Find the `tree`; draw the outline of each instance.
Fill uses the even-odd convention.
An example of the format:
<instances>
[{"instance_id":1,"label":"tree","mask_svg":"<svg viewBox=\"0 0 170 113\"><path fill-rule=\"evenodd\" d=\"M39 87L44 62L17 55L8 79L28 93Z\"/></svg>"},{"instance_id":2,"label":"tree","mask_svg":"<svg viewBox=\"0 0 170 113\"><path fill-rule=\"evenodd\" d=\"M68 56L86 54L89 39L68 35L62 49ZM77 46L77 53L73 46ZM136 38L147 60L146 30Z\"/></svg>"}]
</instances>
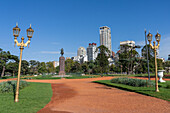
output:
<instances>
[{"instance_id":1,"label":"tree","mask_svg":"<svg viewBox=\"0 0 170 113\"><path fill-rule=\"evenodd\" d=\"M149 67L149 71L151 72L155 72L155 62L154 55L154 51L150 46L149 44L147 45L148 49L148 53ZM146 73L147 71L147 58L146 60L147 56L146 44L142 49L142 55L143 59L146 59L141 61L144 61L140 63L144 64L143 65L143 66L142 69L143 67L143 72Z\"/></svg>"},{"instance_id":2,"label":"tree","mask_svg":"<svg viewBox=\"0 0 170 113\"><path fill-rule=\"evenodd\" d=\"M19 61L17 56L13 55L11 55L9 51L5 52L7 51L3 51L0 47L0 71L2 72L1 75L2 78L5 74L6 66L7 66L7 62L11 61L10 60L18 63L18 61Z\"/></svg>"},{"instance_id":3,"label":"tree","mask_svg":"<svg viewBox=\"0 0 170 113\"><path fill-rule=\"evenodd\" d=\"M72 68L74 64L74 61L71 59L67 59L65 62L65 71L68 73L70 73Z\"/></svg>"},{"instance_id":4,"label":"tree","mask_svg":"<svg viewBox=\"0 0 170 113\"><path fill-rule=\"evenodd\" d=\"M93 71L95 70L93 70L95 66L95 62L91 61L89 62L87 62L88 68L88 72L89 74L94 73Z\"/></svg>"},{"instance_id":5,"label":"tree","mask_svg":"<svg viewBox=\"0 0 170 113\"><path fill-rule=\"evenodd\" d=\"M50 73L54 73L55 71L55 69L53 65L53 62L47 62L46 64L47 68L47 72Z\"/></svg>"},{"instance_id":6,"label":"tree","mask_svg":"<svg viewBox=\"0 0 170 113\"><path fill-rule=\"evenodd\" d=\"M167 73L170 72L170 61L167 61L163 63L163 66Z\"/></svg>"},{"instance_id":7,"label":"tree","mask_svg":"<svg viewBox=\"0 0 170 113\"><path fill-rule=\"evenodd\" d=\"M81 68L83 72L83 73L87 73L88 71L88 67L87 63L83 63L81 66Z\"/></svg>"},{"instance_id":8,"label":"tree","mask_svg":"<svg viewBox=\"0 0 170 113\"><path fill-rule=\"evenodd\" d=\"M97 47L96 52L98 51L99 52L97 58L96 57L97 66L98 64L101 68L100 72L103 73L107 73L108 71L109 63L108 59L110 56L110 52L107 47L103 46L105 45L100 45L102 46Z\"/></svg>"},{"instance_id":9,"label":"tree","mask_svg":"<svg viewBox=\"0 0 170 113\"><path fill-rule=\"evenodd\" d=\"M35 60L31 60L29 61L30 67L30 73L33 74L38 74L38 68L40 64L40 62Z\"/></svg>"},{"instance_id":10,"label":"tree","mask_svg":"<svg viewBox=\"0 0 170 113\"><path fill-rule=\"evenodd\" d=\"M138 64L138 60L140 56L138 52L134 49L136 47L132 47L128 45L123 45L124 51L123 50L120 54L119 52L119 62L121 63L118 63L120 68L121 64L123 66L122 70L123 72L127 72L127 74L130 74L130 72L133 73L134 67Z\"/></svg>"},{"instance_id":11,"label":"tree","mask_svg":"<svg viewBox=\"0 0 170 113\"><path fill-rule=\"evenodd\" d=\"M29 62L25 61L27 60L22 60L21 65L21 73L23 73L25 75L29 73Z\"/></svg>"},{"instance_id":12,"label":"tree","mask_svg":"<svg viewBox=\"0 0 170 113\"><path fill-rule=\"evenodd\" d=\"M47 70L45 62L41 62L39 68L38 69L38 73L44 74L42 73L47 73Z\"/></svg>"},{"instance_id":13,"label":"tree","mask_svg":"<svg viewBox=\"0 0 170 113\"><path fill-rule=\"evenodd\" d=\"M71 68L71 72L80 72L81 71L81 67L79 62L75 61L73 64L73 66Z\"/></svg>"},{"instance_id":14,"label":"tree","mask_svg":"<svg viewBox=\"0 0 170 113\"><path fill-rule=\"evenodd\" d=\"M8 51L6 52L1 49L0 54L0 59L1 57L0 62L0 67L2 71L1 76L1 78L4 76L6 64L9 60L10 54L10 52Z\"/></svg>"},{"instance_id":15,"label":"tree","mask_svg":"<svg viewBox=\"0 0 170 113\"><path fill-rule=\"evenodd\" d=\"M149 44L147 45L148 49L148 59L151 60L154 58L154 51L150 46ZM146 59L147 58L147 54L146 45L142 48L141 53L142 51L142 57Z\"/></svg>"},{"instance_id":16,"label":"tree","mask_svg":"<svg viewBox=\"0 0 170 113\"><path fill-rule=\"evenodd\" d=\"M120 53L119 54L119 62L121 62L116 64L120 64L118 66L119 68L122 64L123 67L122 70L123 72L127 72L128 75L129 73L130 69L129 71L130 67L130 54L129 50L130 46L128 45L122 45L123 47L121 48L125 48L123 49L125 50Z\"/></svg>"},{"instance_id":17,"label":"tree","mask_svg":"<svg viewBox=\"0 0 170 113\"><path fill-rule=\"evenodd\" d=\"M140 56L138 52L135 50L131 50L131 54L130 57L131 55L130 62L130 68L129 66L130 69L128 70L131 70L131 74L133 74L134 67L138 65Z\"/></svg>"},{"instance_id":18,"label":"tree","mask_svg":"<svg viewBox=\"0 0 170 113\"><path fill-rule=\"evenodd\" d=\"M59 66L57 66L55 70L56 73L59 73Z\"/></svg>"},{"instance_id":19,"label":"tree","mask_svg":"<svg viewBox=\"0 0 170 113\"><path fill-rule=\"evenodd\" d=\"M115 65L113 64L109 66L109 71L111 72L115 72Z\"/></svg>"},{"instance_id":20,"label":"tree","mask_svg":"<svg viewBox=\"0 0 170 113\"><path fill-rule=\"evenodd\" d=\"M13 75L14 78L16 73L17 75L18 70L18 63L16 62L9 62L6 66L6 71L10 73L12 74L10 75Z\"/></svg>"}]
</instances>

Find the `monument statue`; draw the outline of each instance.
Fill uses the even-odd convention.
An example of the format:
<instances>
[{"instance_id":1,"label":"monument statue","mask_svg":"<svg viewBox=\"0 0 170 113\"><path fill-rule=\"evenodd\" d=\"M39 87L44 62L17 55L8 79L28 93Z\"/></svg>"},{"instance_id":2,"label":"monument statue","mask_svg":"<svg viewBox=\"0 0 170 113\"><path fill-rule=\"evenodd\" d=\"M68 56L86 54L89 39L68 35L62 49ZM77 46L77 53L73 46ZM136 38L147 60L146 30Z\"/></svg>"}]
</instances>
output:
<instances>
[{"instance_id":1,"label":"monument statue","mask_svg":"<svg viewBox=\"0 0 170 113\"><path fill-rule=\"evenodd\" d=\"M62 57L64 53L64 49L62 48L60 53L61 55Z\"/></svg>"},{"instance_id":2,"label":"monument statue","mask_svg":"<svg viewBox=\"0 0 170 113\"><path fill-rule=\"evenodd\" d=\"M60 71L59 69L59 75L65 75L65 57L63 56L64 52L64 49L62 48L60 53L61 55L61 57L59 59L59 65L60 69L59 67Z\"/></svg>"}]
</instances>

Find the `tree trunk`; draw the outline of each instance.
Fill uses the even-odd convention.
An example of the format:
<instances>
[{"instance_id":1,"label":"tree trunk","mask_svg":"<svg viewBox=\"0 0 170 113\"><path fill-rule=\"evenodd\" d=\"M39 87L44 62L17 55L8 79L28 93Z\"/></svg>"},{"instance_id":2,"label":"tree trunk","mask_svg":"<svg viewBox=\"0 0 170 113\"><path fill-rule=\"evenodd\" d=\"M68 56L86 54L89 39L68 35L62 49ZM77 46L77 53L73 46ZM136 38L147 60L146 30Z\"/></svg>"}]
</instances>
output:
<instances>
[{"instance_id":1,"label":"tree trunk","mask_svg":"<svg viewBox=\"0 0 170 113\"><path fill-rule=\"evenodd\" d=\"M14 75L15 71L13 71L13 77L15 77L15 73Z\"/></svg>"},{"instance_id":2,"label":"tree trunk","mask_svg":"<svg viewBox=\"0 0 170 113\"><path fill-rule=\"evenodd\" d=\"M3 66L2 74L1 75L1 79L4 75L5 71L5 66Z\"/></svg>"}]
</instances>

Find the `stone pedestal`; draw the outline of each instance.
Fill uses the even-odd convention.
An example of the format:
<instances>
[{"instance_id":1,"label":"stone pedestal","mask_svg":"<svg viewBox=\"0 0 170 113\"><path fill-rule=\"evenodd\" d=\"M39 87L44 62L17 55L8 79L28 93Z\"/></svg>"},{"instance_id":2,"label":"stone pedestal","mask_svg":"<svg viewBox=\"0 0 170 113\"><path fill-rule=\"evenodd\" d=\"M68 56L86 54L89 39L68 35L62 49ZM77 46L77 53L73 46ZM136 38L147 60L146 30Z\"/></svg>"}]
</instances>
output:
<instances>
[{"instance_id":1,"label":"stone pedestal","mask_svg":"<svg viewBox=\"0 0 170 113\"><path fill-rule=\"evenodd\" d=\"M158 70L158 75L159 79L158 82L167 82L162 79L164 75L163 72L166 70Z\"/></svg>"},{"instance_id":2,"label":"stone pedestal","mask_svg":"<svg viewBox=\"0 0 170 113\"><path fill-rule=\"evenodd\" d=\"M65 59L62 55L59 59L59 64L60 70L59 71L59 75L65 75Z\"/></svg>"}]
</instances>

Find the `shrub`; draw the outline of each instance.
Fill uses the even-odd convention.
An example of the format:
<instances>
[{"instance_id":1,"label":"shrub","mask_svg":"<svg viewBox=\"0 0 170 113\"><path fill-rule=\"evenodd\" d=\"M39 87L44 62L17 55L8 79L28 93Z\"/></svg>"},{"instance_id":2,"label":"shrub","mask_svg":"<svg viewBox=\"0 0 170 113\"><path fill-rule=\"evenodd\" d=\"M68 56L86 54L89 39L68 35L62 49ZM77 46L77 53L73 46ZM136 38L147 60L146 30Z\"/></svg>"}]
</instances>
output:
<instances>
[{"instance_id":1,"label":"shrub","mask_svg":"<svg viewBox=\"0 0 170 113\"><path fill-rule=\"evenodd\" d=\"M0 93L4 93L13 92L17 89L16 88L17 81L6 81L8 82L4 82L0 83ZM20 83L19 88L22 89L27 86L28 86L28 83L26 81L22 81L21 79Z\"/></svg>"},{"instance_id":2,"label":"shrub","mask_svg":"<svg viewBox=\"0 0 170 113\"><path fill-rule=\"evenodd\" d=\"M136 87L143 87L150 86L154 86L154 83L152 82L149 83L148 80L137 79L127 78L115 78L110 81L113 83L123 84Z\"/></svg>"},{"instance_id":3,"label":"shrub","mask_svg":"<svg viewBox=\"0 0 170 113\"><path fill-rule=\"evenodd\" d=\"M170 75L165 75L164 78L170 78Z\"/></svg>"},{"instance_id":4,"label":"shrub","mask_svg":"<svg viewBox=\"0 0 170 113\"><path fill-rule=\"evenodd\" d=\"M167 84L166 88L170 89L170 84Z\"/></svg>"},{"instance_id":5,"label":"shrub","mask_svg":"<svg viewBox=\"0 0 170 113\"><path fill-rule=\"evenodd\" d=\"M10 77L4 76L3 75L2 79L8 79Z\"/></svg>"}]
</instances>

